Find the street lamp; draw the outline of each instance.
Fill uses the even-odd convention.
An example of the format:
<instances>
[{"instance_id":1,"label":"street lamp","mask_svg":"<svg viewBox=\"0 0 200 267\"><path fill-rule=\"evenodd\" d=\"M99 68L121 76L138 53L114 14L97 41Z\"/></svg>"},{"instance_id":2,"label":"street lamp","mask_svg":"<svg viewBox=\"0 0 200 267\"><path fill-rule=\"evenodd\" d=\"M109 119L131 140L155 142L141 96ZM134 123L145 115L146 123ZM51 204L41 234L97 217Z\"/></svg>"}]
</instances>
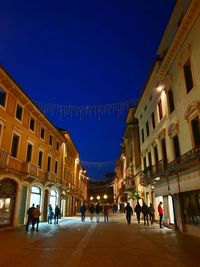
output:
<instances>
[{"instance_id":1,"label":"street lamp","mask_svg":"<svg viewBox=\"0 0 200 267\"><path fill-rule=\"evenodd\" d=\"M108 197L105 193L103 197L105 199L105 201Z\"/></svg>"},{"instance_id":2,"label":"street lamp","mask_svg":"<svg viewBox=\"0 0 200 267\"><path fill-rule=\"evenodd\" d=\"M94 199L92 195L90 198L91 201Z\"/></svg>"},{"instance_id":3,"label":"street lamp","mask_svg":"<svg viewBox=\"0 0 200 267\"><path fill-rule=\"evenodd\" d=\"M100 196L99 195L96 197L98 201L100 200Z\"/></svg>"}]
</instances>

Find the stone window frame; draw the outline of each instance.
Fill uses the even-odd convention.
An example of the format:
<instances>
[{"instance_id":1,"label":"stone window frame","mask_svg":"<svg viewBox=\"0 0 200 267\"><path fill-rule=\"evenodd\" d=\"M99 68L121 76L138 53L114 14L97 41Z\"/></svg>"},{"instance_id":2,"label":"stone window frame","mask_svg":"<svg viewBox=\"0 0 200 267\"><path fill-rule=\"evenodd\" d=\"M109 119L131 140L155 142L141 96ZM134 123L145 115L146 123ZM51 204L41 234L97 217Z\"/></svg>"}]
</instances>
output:
<instances>
[{"instance_id":1,"label":"stone window frame","mask_svg":"<svg viewBox=\"0 0 200 267\"><path fill-rule=\"evenodd\" d=\"M10 146L10 151L9 149L10 153L10 156L13 158L18 159L20 148L21 137L21 133L16 129L14 127L12 134L12 136ZM12 149L13 139L14 135L17 135L19 138L18 146L17 153L16 157L13 157L12 154Z\"/></svg>"},{"instance_id":2,"label":"stone window frame","mask_svg":"<svg viewBox=\"0 0 200 267\"><path fill-rule=\"evenodd\" d=\"M8 91L1 85L0 84L0 89L4 91L6 95L5 98L5 105L4 106L0 105L0 108L4 110L8 109L7 108L8 96Z\"/></svg>"},{"instance_id":3,"label":"stone window frame","mask_svg":"<svg viewBox=\"0 0 200 267\"><path fill-rule=\"evenodd\" d=\"M184 87L184 92L185 96L189 94L195 87L196 85L194 71L193 67L193 63L191 51L192 51L191 44L188 44L182 51L179 58L179 63L178 63L181 73L181 81ZM189 59L190 59L191 69L192 76L193 82L193 88L188 92L187 93L186 83L185 79L184 70L183 68L185 64L188 60Z\"/></svg>"},{"instance_id":4,"label":"stone window frame","mask_svg":"<svg viewBox=\"0 0 200 267\"><path fill-rule=\"evenodd\" d=\"M164 81L165 86L164 89L166 95L167 109L169 117L173 112L174 114L175 108L174 94L173 87L173 77L170 73L170 75L167 75ZM168 99L168 91L172 91L173 97L174 107L174 109L171 113L170 111L170 107Z\"/></svg>"},{"instance_id":5,"label":"stone window frame","mask_svg":"<svg viewBox=\"0 0 200 267\"><path fill-rule=\"evenodd\" d=\"M173 137L175 137L177 135L179 143L180 156L181 154L181 150L179 135L179 125L178 121L177 121L170 123L169 127L168 125L167 133L170 138L171 145L173 152L173 160L175 160L175 151Z\"/></svg>"},{"instance_id":6,"label":"stone window frame","mask_svg":"<svg viewBox=\"0 0 200 267\"><path fill-rule=\"evenodd\" d=\"M195 101L191 103L188 106L184 115L184 117L187 122L189 126L190 136L192 143L192 148L195 148L196 147L195 144L192 128L191 121L196 118L194 117L199 117L199 121L200 119L200 103L199 101Z\"/></svg>"},{"instance_id":7,"label":"stone window frame","mask_svg":"<svg viewBox=\"0 0 200 267\"><path fill-rule=\"evenodd\" d=\"M24 113L24 109L23 105L19 102L16 103L15 112L15 119L22 124L23 120ZM21 120L18 118L17 118L16 114L18 105L19 106L23 109L22 110Z\"/></svg>"},{"instance_id":8,"label":"stone window frame","mask_svg":"<svg viewBox=\"0 0 200 267\"><path fill-rule=\"evenodd\" d=\"M34 133L35 133L36 125L36 119L32 116L30 116L29 125L29 130ZM31 120L34 120L34 129L31 129Z\"/></svg>"}]
</instances>

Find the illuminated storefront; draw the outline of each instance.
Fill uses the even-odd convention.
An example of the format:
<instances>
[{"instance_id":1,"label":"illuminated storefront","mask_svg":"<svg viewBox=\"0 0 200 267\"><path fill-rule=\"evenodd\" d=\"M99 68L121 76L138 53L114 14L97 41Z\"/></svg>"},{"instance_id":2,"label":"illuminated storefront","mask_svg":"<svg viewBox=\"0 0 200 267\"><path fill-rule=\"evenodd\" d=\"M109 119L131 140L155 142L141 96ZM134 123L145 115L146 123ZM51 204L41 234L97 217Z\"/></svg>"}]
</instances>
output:
<instances>
[{"instance_id":1,"label":"illuminated storefront","mask_svg":"<svg viewBox=\"0 0 200 267\"><path fill-rule=\"evenodd\" d=\"M17 186L15 182L9 179L5 179L0 182L0 226L8 225L12 225L13 214L15 205L16 192Z\"/></svg>"}]
</instances>

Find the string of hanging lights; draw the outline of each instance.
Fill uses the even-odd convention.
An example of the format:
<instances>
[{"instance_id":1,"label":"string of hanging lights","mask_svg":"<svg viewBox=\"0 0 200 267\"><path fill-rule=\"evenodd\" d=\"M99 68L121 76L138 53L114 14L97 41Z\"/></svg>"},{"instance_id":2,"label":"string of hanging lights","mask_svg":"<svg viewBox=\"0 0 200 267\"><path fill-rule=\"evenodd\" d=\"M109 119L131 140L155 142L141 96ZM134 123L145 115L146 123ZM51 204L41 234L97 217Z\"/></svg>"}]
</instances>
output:
<instances>
[{"instance_id":1,"label":"string of hanging lights","mask_svg":"<svg viewBox=\"0 0 200 267\"><path fill-rule=\"evenodd\" d=\"M84 167L89 168L105 169L110 167L114 167L114 166L116 162L116 160L107 161L101 162L92 162L81 160L81 163Z\"/></svg>"},{"instance_id":2,"label":"string of hanging lights","mask_svg":"<svg viewBox=\"0 0 200 267\"><path fill-rule=\"evenodd\" d=\"M87 118L97 117L99 119L102 117L109 115L115 114L119 117L123 112L128 110L130 107L134 107L138 104L138 99L130 99L132 100L128 100L114 103L95 105L71 105L65 104L67 105L57 104L47 103L36 101L35 103L38 108L45 114L58 115L62 118L69 117L80 117L80 119Z\"/></svg>"}]
</instances>

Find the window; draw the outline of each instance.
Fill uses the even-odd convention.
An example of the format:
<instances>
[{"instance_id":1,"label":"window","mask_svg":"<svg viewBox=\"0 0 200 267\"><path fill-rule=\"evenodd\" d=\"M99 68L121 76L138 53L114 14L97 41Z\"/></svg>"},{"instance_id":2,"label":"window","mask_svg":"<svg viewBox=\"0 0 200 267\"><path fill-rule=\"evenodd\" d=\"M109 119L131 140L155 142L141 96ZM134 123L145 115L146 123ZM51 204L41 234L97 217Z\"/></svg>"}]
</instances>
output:
<instances>
[{"instance_id":1,"label":"window","mask_svg":"<svg viewBox=\"0 0 200 267\"><path fill-rule=\"evenodd\" d=\"M38 165L41 170L42 168L42 164L43 156L43 152L41 151L39 151L38 161Z\"/></svg>"},{"instance_id":2,"label":"window","mask_svg":"<svg viewBox=\"0 0 200 267\"><path fill-rule=\"evenodd\" d=\"M151 151L150 153L149 151L148 156L149 165L151 168L152 164Z\"/></svg>"},{"instance_id":3,"label":"window","mask_svg":"<svg viewBox=\"0 0 200 267\"><path fill-rule=\"evenodd\" d=\"M27 150L26 162L27 161L31 161L32 155L32 148L33 148L32 144L28 143Z\"/></svg>"},{"instance_id":4,"label":"window","mask_svg":"<svg viewBox=\"0 0 200 267\"><path fill-rule=\"evenodd\" d=\"M158 103L158 107L159 117L160 121L163 117L162 106L161 98L159 102Z\"/></svg>"},{"instance_id":5,"label":"window","mask_svg":"<svg viewBox=\"0 0 200 267\"><path fill-rule=\"evenodd\" d=\"M150 123L146 122L146 130L147 138L149 135L149 124Z\"/></svg>"},{"instance_id":6,"label":"window","mask_svg":"<svg viewBox=\"0 0 200 267\"><path fill-rule=\"evenodd\" d=\"M44 141L45 133L45 129L43 128L41 128L40 135L40 136Z\"/></svg>"},{"instance_id":7,"label":"window","mask_svg":"<svg viewBox=\"0 0 200 267\"><path fill-rule=\"evenodd\" d=\"M193 87L194 86L192 74L191 67L190 59L188 59L184 65L183 68L184 72L184 76L186 88L187 93L189 93Z\"/></svg>"},{"instance_id":8,"label":"window","mask_svg":"<svg viewBox=\"0 0 200 267\"><path fill-rule=\"evenodd\" d=\"M30 120L30 128L33 132L35 128L35 121L32 117Z\"/></svg>"},{"instance_id":9,"label":"window","mask_svg":"<svg viewBox=\"0 0 200 267\"><path fill-rule=\"evenodd\" d=\"M142 140L142 144L144 141L144 129L141 130Z\"/></svg>"},{"instance_id":10,"label":"window","mask_svg":"<svg viewBox=\"0 0 200 267\"><path fill-rule=\"evenodd\" d=\"M22 108L19 104L17 104L16 113L16 118L21 121L22 119L22 113L23 109Z\"/></svg>"},{"instance_id":11,"label":"window","mask_svg":"<svg viewBox=\"0 0 200 267\"><path fill-rule=\"evenodd\" d=\"M0 89L0 105L4 107L5 107L6 96L6 92L1 88Z\"/></svg>"},{"instance_id":12,"label":"window","mask_svg":"<svg viewBox=\"0 0 200 267\"><path fill-rule=\"evenodd\" d=\"M179 142L178 137L176 134L173 138L174 149L175 159L179 158L180 156Z\"/></svg>"},{"instance_id":13,"label":"window","mask_svg":"<svg viewBox=\"0 0 200 267\"><path fill-rule=\"evenodd\" d=\"M18 149L19 143L19 136L15 134L14 133L12 142L11 155L12 157L17 158Z\"/></svg>"},{"instance_id":14,"label":"window","mask_svg":"<svg viewBox=\"0 0 200 267\"><path fill-rule=\"evenodd\" d=\"M151 115L152 125L152 129L156 128L155 127L155 116L154 111Z\"/></svg>"},{"instance_id":15,"label":"window","mask_svg":"<svg viewBox=\"0 0 200 267\"><path fill-rule=\"evenodd\" d=\"M48 172L50 172L51 168L51 158L52 157L48 156L47 169Z\"/></svg>"},{"instance_id":16,"label":"window","mask_svg":"<svg viewBox=\"0 0 200 267\"><path fill-rule=\"evenodd\" d=\"M155 161L155 165L157 165L159 160L158 155L158 149L156 145L154 148L154 155Z\"/></svg>"},{"instance_id":17,"label":"window","mask_svg":"<svg viewBox=\"0 0 200 267\"><path fill-rule=\"evenodd\" d=\"M166 146L166 142L164 138L161 140L162 151L163 163L164 170L166 167L167 159Z\"/></svg>"},{"instance_id":18,"label":"window","mask_svg":"<svg viewBox=\"0 0 200 267\"><path fill-rule=\"evenodd\" d=\"M169 111L171 114L174 110L174 106L173 91L171 90L169 90L167 94L168 98L168 101Z\"/></svg>"},{"instance_id":19,"label":"window","mask_svg":"<svg viewBox=\"0 0 200 267\"><path fill-rule=\"evenodd\" d=\"M53 139L51 134L49 137L49 145L52 146L52 141Z\"/></svg>"},{"instance_id":20,"label":"window","mask_svg":"<svg viewBox=\"0 0 200 267\"><path fill-rule=\"evenodd\" d=\"M145 106L145 112L147 110L147 106Z\"/></svg>"},{"instance_id":21,"label":"window","mask_svg":"<svg viewBox=\"0 0 200 267\"><path fill-rule=\"evenodd\" d=\"M58 162L56 160L55 162L55 174L57 174L58 166Z\"/></svg>"},{"instance_id":22,"label":"window","mask_svg":"<svg viewBox=\"0 0 200 267\"><path fill-rule=\"evenodd\" d=\"M146 157L144 157L143 160L144 169L146 169Z\"/></svg>"},{"instance_id":23,"label":"window","mask_svg":"<svg viewBox=\"0 0 200 267\"><path fill-rule=\"evenodd\" d=\"M200 121L198 116L196 116L191 122L192 131L194 143L195 148L196 147L200 146Z\"/></svg>"},{"instance_id":24,"label":"window","mask_svg":"<svg viewBox=\"0 0 200 267\"><path fill-rule=\"evenodd\" d=\"M59 151L59 142L57 142L56 145L56 150Z\"/></svg>"}]
</instances>

